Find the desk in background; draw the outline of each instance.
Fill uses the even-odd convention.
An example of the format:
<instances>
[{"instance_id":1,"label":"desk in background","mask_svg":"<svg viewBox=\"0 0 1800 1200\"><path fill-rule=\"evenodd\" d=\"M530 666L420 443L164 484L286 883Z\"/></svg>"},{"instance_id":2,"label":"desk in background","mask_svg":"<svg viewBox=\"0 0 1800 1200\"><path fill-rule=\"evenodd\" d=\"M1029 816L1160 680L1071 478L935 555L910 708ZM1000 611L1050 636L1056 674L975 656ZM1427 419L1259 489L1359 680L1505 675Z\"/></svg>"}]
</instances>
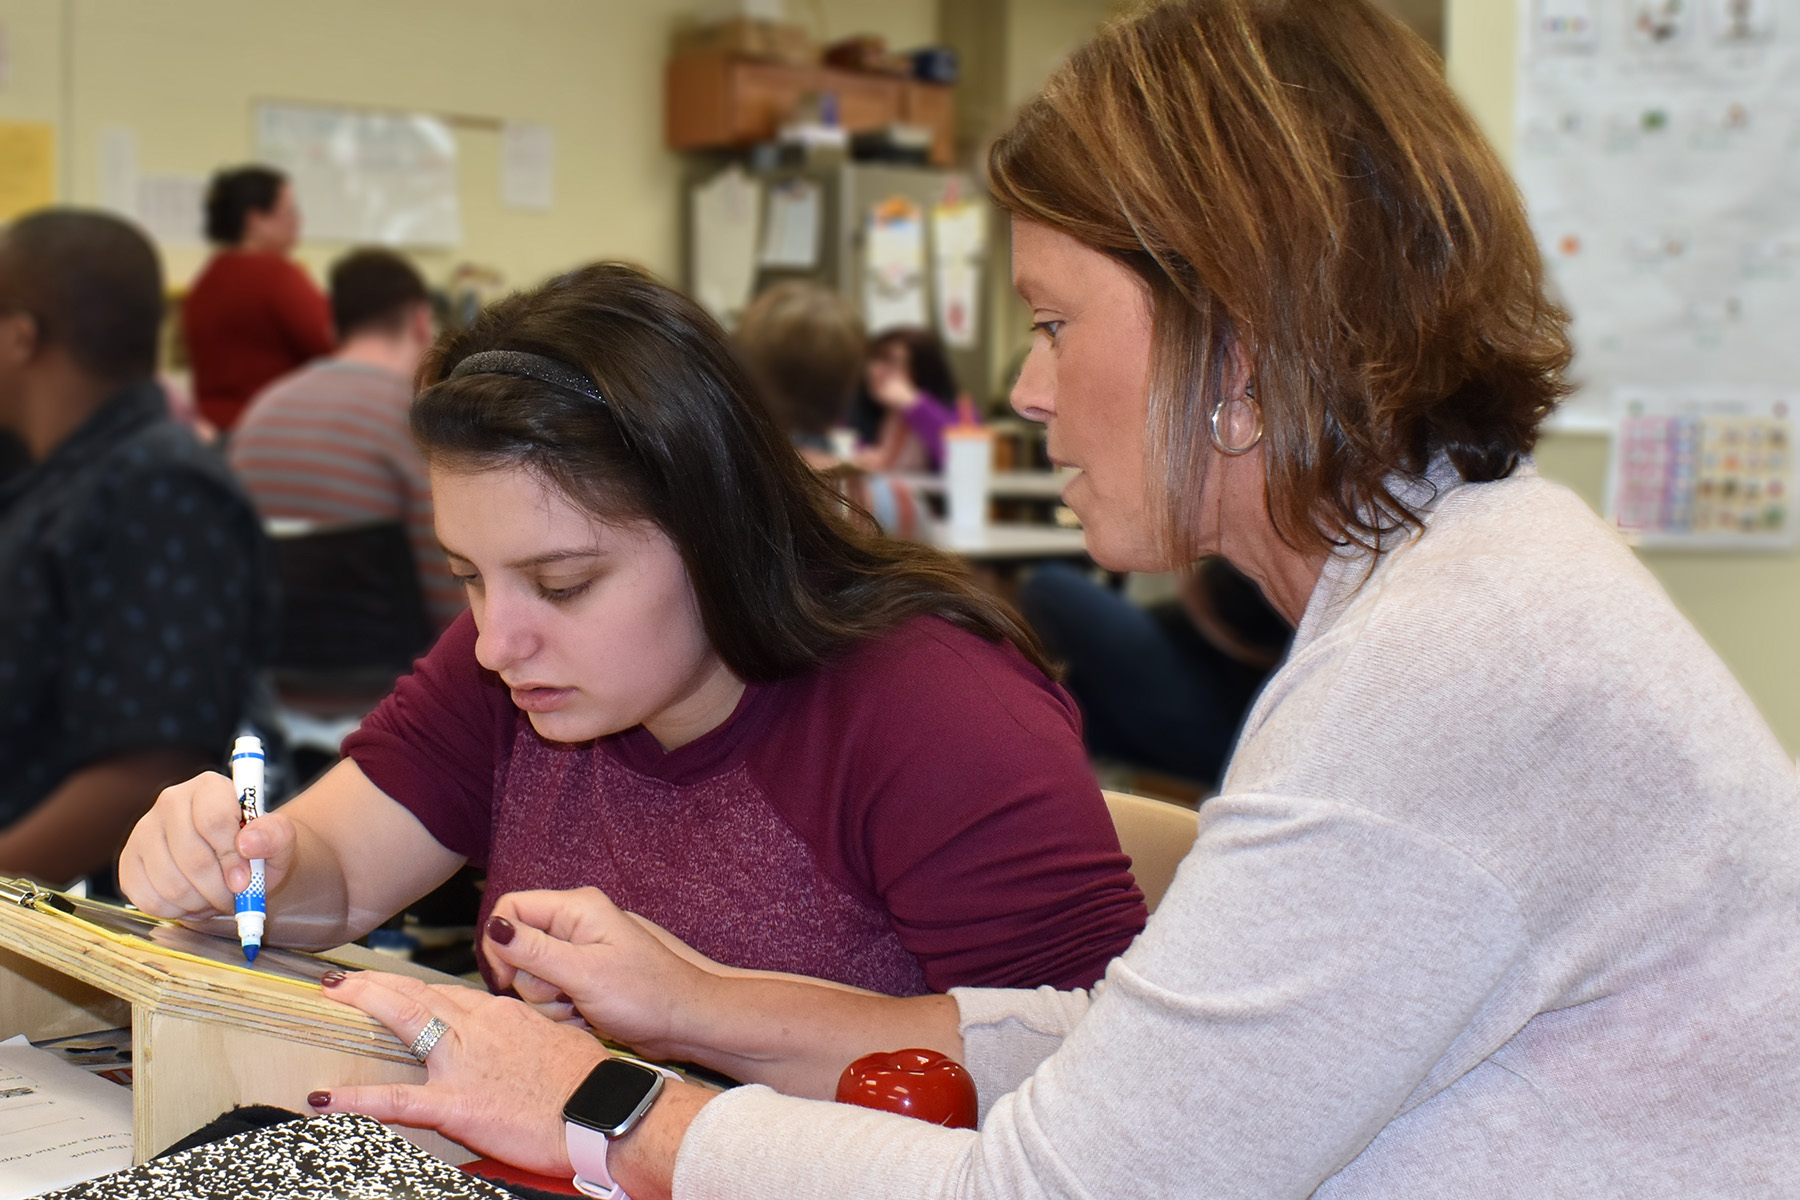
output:
<instances>
[{"instance_id":1,"label":"desk in background","mask_svg":"<svg viewBox=\"0 0 1800 1200\"><path fill-rule=\"evenodd\" d=\"M1020 563L1035 560L1058 559L1085 559L1087 555L1084 533L1078 529L1068 529L1053 525L999 523L987 525L978 532L953 531L946 526L937 526L932 531L933 545L971 561L982 563Z\"/></svg>"},{"instance_id":2,"label":"desk in background","mask_svg":"<svg viewBox=\"0 0 1800 1200\"><path fill-rule=\"evenodd\" d=\"M990 478L989 497L998 500L1024 500L1059 501L1062 491L1079 472L1071 470L1041 471L996 471ZM910 473L894 473L891 477L922 495L942 496L946 482L940 474Z\"/></svg>"}]
</instances>

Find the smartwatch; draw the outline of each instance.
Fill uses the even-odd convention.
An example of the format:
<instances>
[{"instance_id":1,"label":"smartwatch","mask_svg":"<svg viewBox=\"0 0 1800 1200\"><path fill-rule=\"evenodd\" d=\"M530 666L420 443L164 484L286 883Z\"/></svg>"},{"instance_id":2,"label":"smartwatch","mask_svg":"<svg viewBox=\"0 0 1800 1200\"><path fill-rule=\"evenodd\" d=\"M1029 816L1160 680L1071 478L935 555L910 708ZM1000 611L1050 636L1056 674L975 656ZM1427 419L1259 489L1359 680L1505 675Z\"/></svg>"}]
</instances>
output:
<instances>
[{"instance_id":1,"label":"smartwatch","mask_svg":"<svg viewBox=\"0 0 1800 1200\"><path fill-rule=\"evenodd\" d=\"M599 1063L569 1097L563 1111L567 1151L576 1173L572 1183L581 1194L606 1200L629 1200L622 1188L613 1181L607 1163L609 1143L631 1131L653 1104L667 1080L680 1078L674 1072L627 1057L614 1055Z\"/></svg>"}]
</instances>

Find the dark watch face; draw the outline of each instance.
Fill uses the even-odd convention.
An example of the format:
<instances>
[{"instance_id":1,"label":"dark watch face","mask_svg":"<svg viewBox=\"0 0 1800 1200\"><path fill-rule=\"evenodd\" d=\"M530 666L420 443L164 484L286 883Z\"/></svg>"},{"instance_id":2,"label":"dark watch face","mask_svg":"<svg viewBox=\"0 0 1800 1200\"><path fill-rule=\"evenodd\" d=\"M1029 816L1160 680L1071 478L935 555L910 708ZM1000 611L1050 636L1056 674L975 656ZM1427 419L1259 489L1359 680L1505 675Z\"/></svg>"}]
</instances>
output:
<instances>
[{"instance_id":1,"label":"dark watch face","mask_svg":"<svg viewBox=\"0 0 1800 1200\"><path fill-rule=\"evenodd\" d=\"M570 1097L564 1108L565 1119L605 1132L616 1130L631 1120L654 1090L662 1084L662 1077L654 1071L633 1062L615 1057L605 1060L596 1067Z\"/></svg>"}]
</instances>

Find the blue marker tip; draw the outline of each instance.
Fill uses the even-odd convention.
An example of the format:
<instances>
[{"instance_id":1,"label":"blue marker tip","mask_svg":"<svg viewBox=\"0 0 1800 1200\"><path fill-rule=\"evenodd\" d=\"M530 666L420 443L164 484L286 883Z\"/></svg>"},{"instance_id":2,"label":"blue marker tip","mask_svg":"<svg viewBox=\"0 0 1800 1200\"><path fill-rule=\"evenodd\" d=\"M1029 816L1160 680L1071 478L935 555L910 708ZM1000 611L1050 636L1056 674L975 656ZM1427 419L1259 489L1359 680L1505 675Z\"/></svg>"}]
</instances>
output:
<instances>
[{"instance_id":1,"label":"blue marker tip","mask_svg":"<svg viewBox=\"0 0 1800 1200\"><path fill-rule=\"evenodd\" d=\"M259 946L255 944L248 944L243 946L243 950L247 961L253 963L257 957Z\"/></svg>"}]
</instances>

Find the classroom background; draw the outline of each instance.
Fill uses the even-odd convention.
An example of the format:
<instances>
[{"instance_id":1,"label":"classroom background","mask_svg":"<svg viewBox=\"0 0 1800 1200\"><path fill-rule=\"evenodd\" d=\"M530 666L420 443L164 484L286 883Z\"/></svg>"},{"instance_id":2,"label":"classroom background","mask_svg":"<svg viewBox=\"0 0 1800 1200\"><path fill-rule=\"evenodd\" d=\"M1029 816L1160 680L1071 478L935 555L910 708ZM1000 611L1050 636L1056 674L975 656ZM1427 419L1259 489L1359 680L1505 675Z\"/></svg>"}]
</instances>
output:
<instances>
[{"instance_id":1,"label":"classroom background","mask_svg":"<svg viewBox=\"0 0 1800 1200\"><path fill-rule=\"evenodd\" d=\"M0 0L0 176L7 205L24 197L107 207L147 206L173 287L183 286L205 262L207 248L169 216L219 166L253 157L255 106L273 102L438 116L454 135L460 234L456 246L407 249L433 284L444 285L468 264L507 287L528 285L577 262L609 256L635 261L673 280L682 278L684 188L694 160L664 143L664 74L675 32L684 22L745 15L792 21L820 45L858 34L879 36L892 49L950 45L961 59L955 98L956 166L969 168L983 140L1073 46L1121 5L1101 0L798 0L706 4L696 0L519 0L502 6L465 0L316 0L304 5L216 0ZM1800 747L1800 639L1791 631L1800 564L1792 550L1696 548L1643 548L1642 558L1741 680L1791 752ZM1449 77L1508 161L1515 161L1522 0L1391 0L1391 5L1443 50ZM1603 428L1559 428L1540 446L1540 469L1603 507L1612 439ZM983 314L995 330L985 388L996 393L1026 328L999 269L984 279ZM520 129L540 131L548 194L527 205L508 203L501 184ZM317 275L346 245L308 238L297 256ZM1550 5L1577 14L1598 6ZM1658 6L1620 3L1635 14Z\"/></svg>"}]
</instances>

